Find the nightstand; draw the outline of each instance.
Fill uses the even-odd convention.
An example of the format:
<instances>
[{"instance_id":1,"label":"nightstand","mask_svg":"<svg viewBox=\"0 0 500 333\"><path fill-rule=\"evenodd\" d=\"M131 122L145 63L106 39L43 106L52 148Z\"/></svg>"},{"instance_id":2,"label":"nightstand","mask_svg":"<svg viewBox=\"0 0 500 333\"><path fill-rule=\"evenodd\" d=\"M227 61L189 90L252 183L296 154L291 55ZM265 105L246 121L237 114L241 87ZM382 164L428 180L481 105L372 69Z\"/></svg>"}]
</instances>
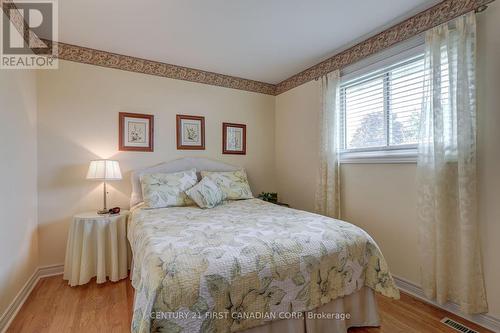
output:
<instances>
[{"instance_id":1,"label":"nightstand","mask_svg":"<svg viewBox=\"0 0 500 333\"><path fill-rule=\"evenodd\" d=\"M97 277L97 283L105 283L108 276L110 281L115 282L128 276L127 257L127 237L126 233L127 225L128 211L123 211L119 214L113 215L106 214L102 216L94 212L90 212L79 214L74 216L68 235L63 279L68 280L69 286L75 286L88 283L93 277Z\"/></svg>"}]
</instances>

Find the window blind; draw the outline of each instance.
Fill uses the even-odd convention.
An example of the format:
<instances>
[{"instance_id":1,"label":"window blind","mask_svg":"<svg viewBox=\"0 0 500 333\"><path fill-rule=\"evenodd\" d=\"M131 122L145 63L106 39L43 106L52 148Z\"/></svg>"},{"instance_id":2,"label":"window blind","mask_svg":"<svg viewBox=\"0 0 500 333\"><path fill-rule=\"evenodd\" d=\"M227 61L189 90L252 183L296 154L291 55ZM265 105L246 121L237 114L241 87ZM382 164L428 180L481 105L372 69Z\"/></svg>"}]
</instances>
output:
<instances>
[{"instance_id":1,"label":"window blind","mask_svg":"<svg viewBox=\"0 0 500 333\"><path fill-rule=\"evenodd\" d=\"M424 72L424 54L422 53L371 73L350 80L342 84L340 89L343 130L343 149L348 150L368 150L391 149L414 147L418 141L420 116L422 109L425 77Z\"/></svg>"}]
</instances>

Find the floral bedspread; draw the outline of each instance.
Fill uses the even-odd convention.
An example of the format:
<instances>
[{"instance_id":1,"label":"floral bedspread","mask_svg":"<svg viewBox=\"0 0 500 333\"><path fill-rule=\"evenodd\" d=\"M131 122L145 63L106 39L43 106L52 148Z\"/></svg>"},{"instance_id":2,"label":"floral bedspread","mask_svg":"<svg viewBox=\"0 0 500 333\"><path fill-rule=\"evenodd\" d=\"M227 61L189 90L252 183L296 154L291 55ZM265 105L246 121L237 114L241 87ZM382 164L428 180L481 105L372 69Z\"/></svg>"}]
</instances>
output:
<instances>
[{"instance_id":1,"label":"floral bedspread","mask_svg":"<svg viewBox=\"0 0 500 333\"><path fill-rule=\"evenodd\" d=\"M132 284L136 290L131 332L236 332L281 318L275 314L308 311L366 286L389 297L398 298L399 294L378 246L367 233L352 224L310 213L278 206L255 199L228 202L212 209L205 210L195 207L177 207L158 209L135 209L132 214L128 234L134 257Z\"/></svg>"}]
</instances>

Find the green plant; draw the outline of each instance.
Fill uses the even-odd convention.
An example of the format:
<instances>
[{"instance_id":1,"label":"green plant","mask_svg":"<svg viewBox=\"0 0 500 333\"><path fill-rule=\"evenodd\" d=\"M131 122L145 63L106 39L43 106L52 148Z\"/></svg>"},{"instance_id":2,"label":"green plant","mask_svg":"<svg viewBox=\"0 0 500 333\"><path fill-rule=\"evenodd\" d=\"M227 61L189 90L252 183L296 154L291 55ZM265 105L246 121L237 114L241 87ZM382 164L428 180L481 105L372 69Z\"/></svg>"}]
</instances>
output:
<instances>
[{"instance_id":1,"label":"green plant","mask_svg":"<svg viewBox=\"0 0 500 333\"><path fill-rule=\"evenodd\" d=\"M258 195L258 198L264 201L275 203L279 202L278 201L278 194L274 192L263 192Z\"/></svg>"}]
</instances>

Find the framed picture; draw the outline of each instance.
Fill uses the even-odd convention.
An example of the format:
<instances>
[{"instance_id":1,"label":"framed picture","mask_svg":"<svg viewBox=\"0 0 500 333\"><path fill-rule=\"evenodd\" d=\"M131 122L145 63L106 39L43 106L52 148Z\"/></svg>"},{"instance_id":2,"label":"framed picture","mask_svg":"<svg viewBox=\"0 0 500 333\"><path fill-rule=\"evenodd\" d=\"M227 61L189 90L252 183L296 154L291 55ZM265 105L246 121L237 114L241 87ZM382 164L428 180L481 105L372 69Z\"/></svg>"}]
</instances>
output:
<instances>
[{"instance_id":1,"label":"framed picture","mask_svg":"<svg viewBox=\"0 0 500 333\"><path fill-rule=\"evenodd\" d=\"M237 154L246 155L246 125L242 124L227 123L223 123L223 154Z\"/></svg>"},{"instance_id":2,"label":"framed picture","mask_svg":"<svg viewBox=\"0 0 500 333\"><path fill-rule=\"evenodd\" d=\"M119 112L119 151L135 151L152 152L154 149L153 143L154 139L154 116L152 115Z\"/></svg>"},{"instance_id":3,"label":"framed picture","mask_svg":"<svg viewBox=\"0 0 500 333\"><path fill-rule=\"evenodd\" d=\"M176 125L177 135L177 149L198 150L205 150L205 118L201 116L177 115L176 118L177 127Z\"/></svg>"}]
</instances>

